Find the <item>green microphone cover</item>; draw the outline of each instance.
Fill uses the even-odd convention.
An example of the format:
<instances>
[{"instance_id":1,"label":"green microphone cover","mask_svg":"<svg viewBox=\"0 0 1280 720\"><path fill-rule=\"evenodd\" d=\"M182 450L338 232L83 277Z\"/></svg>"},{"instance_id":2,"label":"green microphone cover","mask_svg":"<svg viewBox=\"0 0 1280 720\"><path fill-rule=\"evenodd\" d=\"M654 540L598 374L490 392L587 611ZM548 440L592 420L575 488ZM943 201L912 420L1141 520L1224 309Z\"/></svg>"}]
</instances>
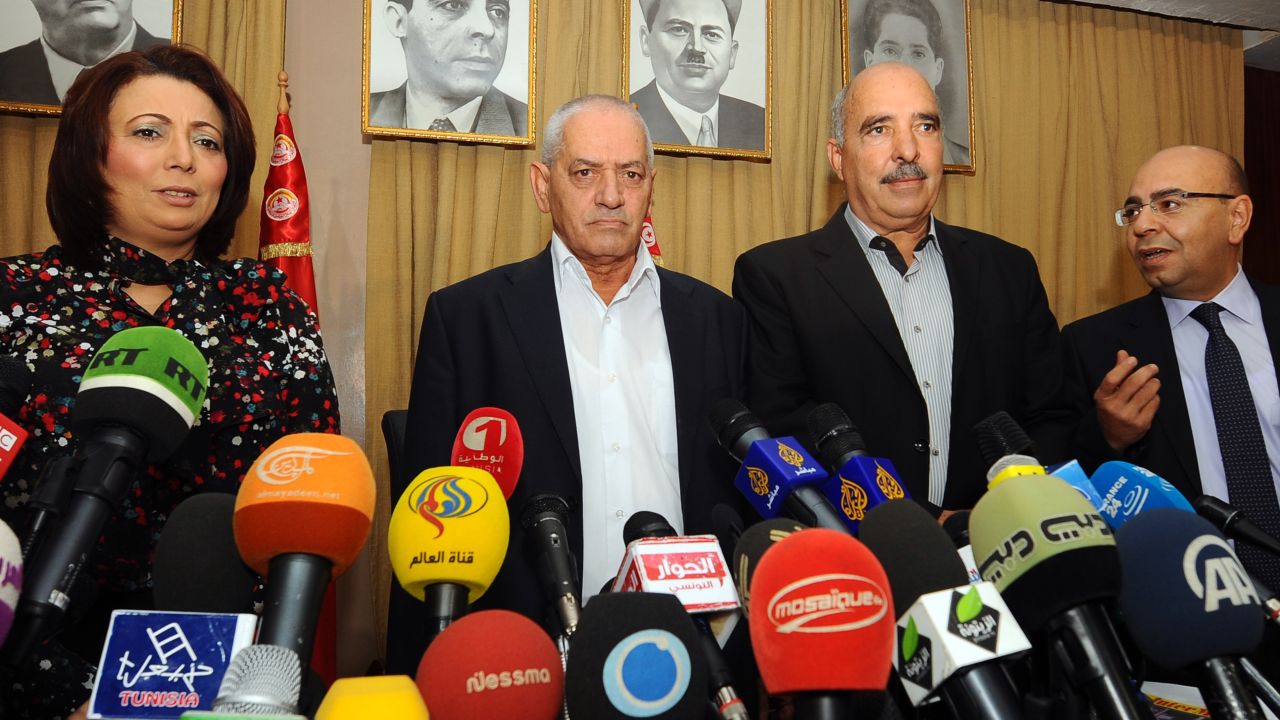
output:
<instances>
[{"instance_id":1,"label":"green microphone cover","mask_svg":"<svg viewBox=\"0 0 1280 720\"><path fill-rule=\"evenodd\" d=\"M1121 579L1119 556L1112 531L1091 504L1063 480L1050 476L1025 476L1010 479L987 492L974 507L970 519L970 534L975 561L982 578L995 584L1023 628L1032 633L1054 615L1085 602L1118 596Z\"/></svg>"},{"instance_id":2,"label":"green microphone cover","mask_svg":"<svg viewBox=\"0 0 1280 720\"><path fill-rule=\"evenodd\" d=\"M162 327L135 327L118 332L107 340L90 361L81 381L72 415L73 425L79 431L105 424L118 424L133 428L149 441L148 461L154 462L165 459L176 449L198 417L206 395L209 378L209 365L196 346L177 331Z\"/></svg>"}]
</instances>

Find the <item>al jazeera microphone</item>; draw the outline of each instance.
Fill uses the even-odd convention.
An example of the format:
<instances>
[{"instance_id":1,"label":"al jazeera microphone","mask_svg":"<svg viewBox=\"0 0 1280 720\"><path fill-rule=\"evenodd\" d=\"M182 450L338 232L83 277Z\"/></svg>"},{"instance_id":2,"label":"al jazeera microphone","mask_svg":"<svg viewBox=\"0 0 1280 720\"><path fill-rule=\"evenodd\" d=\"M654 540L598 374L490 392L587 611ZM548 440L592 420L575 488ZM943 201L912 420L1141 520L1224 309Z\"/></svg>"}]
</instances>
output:
<instances>
[{"instance_id":1,"label":"al jazeera microphone","mask_svg":"<svg viewBox=\"0 0 1280 720\"><path fill-rule=\"evenodd\" d=\"M161 327L136 327L112 335L95 354L84 373L72 412L72 426L82 439L74 455L72 472L75 482L70 505L58 529L25 564L27 575L14 629L2 652L6 663L26 657L36 644L51 636L60 625L79 576L102 531L147 463L163 461L176 450L199 415L208 385L208 364L197 348L177 331Z\"/></svg>"},{"instance_id":2,"label":"al jazeera microphone","mask_svg":"<svg viewBox=\"0 0 1280 720\"><path fill-rule=\"evenodd\" d=\"M425 469L412 481L393 507L388 532L388 552L393 572L404 590L427 605L424 619L428 632L428 644L488 590L504 561L509 540L509 513L501 490L489 472L468 467L448 466Z\"/></svg>"},{"instance_id":3,"label":"al jazeera microphone","mask_svg":"<svg viewBox=\"0 0 1280 720\"><path fill-rule=\"evenodd\" d=\"M840 510L850 531L856 535L860 524L869 510L883 503L910 497L898 479L896 469L889 459L873 457L868 454L864 440L846 413L836 403L825 403L814 408L806 418L808 429L820 457L832 475L821 489L832 505Z\"/></svg>"},{"instance_id":4,"label":"al jazeera microphone","mask_svg":"<svg viewBox=\"0 0 1280 720\"><path fill-rule=\"evenodd\" d=\"M500 487L505 499L510 498L518 482L523 465L524 455L524 442L520 428L514 416L504 409L493 407L481 407L470 412L464 419L453 444L451 465L471 467L489 472Z\"/></svg>"},{"instance_id":5,"label":"al jazeera microphone","mask_svg":"<svg viewBox=\"0 0 1280 720\"><path fill-rule=\"evenodd\" d=\"M358 443L341 435L314 433L289 434L272 443L251 466L237 494L233 520L235 542L247 566L266 578L266 601L257 643L285 647L297 653L304 667L309 666L319 613L330 578L339 576L354 562L368 537L375 504L375 486L370 466Z\"/></svg>"},{"instance_id":6,"label":"al jazeera microphone","mask_svg":"<svg viewBox=\"0 0 1280 720\"><path fill-rule=\"evenodd\" d=\"M402 720L426 720L430 717L421 695L413 680L405 675L341 678L331 686L315 715L315 720L366 720L370 718Z\"/></svg>"}]
</instances>

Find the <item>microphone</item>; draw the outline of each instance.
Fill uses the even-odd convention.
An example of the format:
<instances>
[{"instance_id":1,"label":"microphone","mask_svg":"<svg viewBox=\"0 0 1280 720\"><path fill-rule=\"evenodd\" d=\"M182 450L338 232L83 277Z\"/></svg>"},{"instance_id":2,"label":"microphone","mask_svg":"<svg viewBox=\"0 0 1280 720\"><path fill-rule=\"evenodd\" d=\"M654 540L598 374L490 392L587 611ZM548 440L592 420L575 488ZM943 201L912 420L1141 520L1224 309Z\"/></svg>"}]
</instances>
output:
<instances>
[{"instance_id":1,"label":"microphone","mask_svg":"<svg viewBox=\"0 0 1280 720\"><path fill-rule=\"evenodd\" d=\"M745 530L734 547L731 566L739 599L745 613L750 613L750 584L761 558L775 543L788 536L807 528L799 522L786 518L776 518L758 522Z\"/></svg>"},{"instance_id":2,"label":"microphone","mask_svg":"<svg viewBox=\"0 0 1280 720\"><path fill-rule=\"evenodd\" d=\"M728 629L723 633L726 639L732 630L739 605L719 543L714 536L680 536L662 515L648 511L639 511L631 516L623 526L627 550L614 591L664 592L675 595L694 621L708 666L710 695L720 716L726 720L742 720L748 717L743 701L734 686L734 678L710 624L711 619L724 621ZM720 617L706 617L714 613Z\"/></svg>"},{"instance_id":3,"label":"microphone","mask_svg":"<svg viewBox=\"0 0 1280 720\"><path fill-rule=\"evenodd\" d=\"M982 580L976 566L971 543L969 530L970 512L966 510L961 510L950 514L942 524L942 528L950 538L963 565L966 570L970 583L976 583Z\"/></svg>"},{"instance_id":4,"label":"microphone","mask_svg":"<svg viewBox=\"0 0 1280 720\"><path fill-rule=\"evenodd\" d=\"M653 717L686 720L702 720L707 702L703 690L708 682L706 660L698 649L698 633L677 597L660 593L628 592L597 595L583 608L582 619L570 645L565 680L566 706L570 717L585 718Z\"/></svg>"},{"instance_id":5,"label":"microphone","mask_svg":"<svg viewBox=\"0 0 1280 720\"><path fill-rule=\"evenodd\" d=\"M269 446L250 467L237 494L233 518L234 539L245 564L266 578L266 600L257 643L285 647L296 653L303 666L309 666L320 609L330 578L341 575L355 561L369 535L376 494L372 471L362 450L353 440L337 434L297 433L284 436Z\"/></svg>"},{"instance_id":6,"label":"microphone","mask_svg":"<svg viewBox=\"0 0 1280 720\"><path fill-rule=\"evenodd\" d=\"M242 720L267 716L282 717L286 720L298 720L304 717L296 713L301 685L301 665L298 655L290 649L274 645L257 644L248 646L236 652L224 677L211 711L184 712L180 720Z\"/></svg>"},{"instance_id":7,"label":"microphone","mask_svg":"<svg viewBox=\"0 0 1280 720\"><path fill-rule=\"evenodd\" d=\"M1124 461L1110 461L1098 466L1090 480L1102 498L1097 510L1113 529L1117 529L1135 517L1138 513L1157 508L1171 508L1190 513L1194 512L1186 498L1169 483L1148 470Z\"/></svg>"},{"instance_id":8,"label":"microphone","mask_svg":"<svg viewBox=\"0 0 1280 720\"><path fill-rule=\"evenodd\" d=\"M23 558L18 538L4 522L0 521L0 645L3 644L14 622L16 608L18 604L23 584Z\"/></svg>"},{"instance_id":9,"label":"microphone","mask_svg":"<svg viewBox=\"0 0 1280 720\"><path fill-rule=\"evenodd\" d=\"M1021 427L1006 411L998 411L975 425L972 430L978 443L980 453L984 461L990 468L987 475L989 489L994 488L1008 478L1028 475L1045 475L1044 468L1036 458L1037 453L1034 444Z\"/></svg>"},{"instance_id":10,"label":"microphone","mask_svg":"<svg viewBox=\"0 0 1280 720\"><path fill-rule=\"evenodd\" d=\"M541 494L529 499L521 514L521 524L537 555L537 573L545 595L555 610L565 636L571 636L575 631L581 614L581 593L576 562L570 549L565 524L569 511L568 505L559 495Z\"/></svg>"},{"instance_id":11,"label":"microphone","mask_svg":"<svg viewBox=\"0 0 1280 720\"><path fill-rule=\"evenodd\" d=\"M1263 531L1235 507L1220 499L1209 495L1202 495L1194 501L1194 511L1220 529L1222 533L1233 539L1243 541L1260 549L1280 556L1280 542Z\"/></svg>"},{"instance_id":12,"label":"microphone","mask_svg":"<svg viewBox=\"0 0 1280 720\"><path fill-rule=\"evenodd\" d=\"M471 720L475 718L525 718L529 720L553 720L561 712L564 689L564 676L559 652L548 636L537 624L520 614L502 610L484 610L460 618L441 633L424 653L416 675L417 686L430 709L433 720Z\"/></svg>"},{"instance_id":13,"label":"microphone","mask_svg":"<svg viewBox=\"0 0 1280 720\"><path fill-rule=\"evenodd\" d=\"M32 384L31 373L25 362L11 356L2 356L0 360L0 479L7 473L28 437L28 432L14 420L18 415Z\"/></svg>"},{"instance_id":14,"label":"microphone","mask_svg":"<svg viewBox=\"0 0 1280 720\"><path fill-rule=\"evenodd\" d=\"M451 465L473 467L490 473L501 489L505 500L510 498L516 486L523 466L524 454L524 444L521 430L514 416L508 411L494 407L482 407L474 410L465 417L453 444Z\"/></svg>"},{"instance_id":15,"label":"microphone","mask_svg":"<svg viewBox=\"0 0 1280 720\"><path fill-rule=\"evenodd\" d=\"M253 611L253 593L256 577L242 560L235 542L233 523L236 497L227 493L201 493L184 500L170 514L158 539L152 571L154 604L158 610L207 613L249 613Z\"/></svg>"},{"instance_id":16,"label":"microphone","mask_svg":"<svg viewBox=\"0 0 1280 720\"><path fill-rule=\"evenodd\" d=\"M845 522L818 488L827 478L827 474L793 437L771 438L758 418L737 400L728 397L713 405L709 420L721 446L743 465L734 480L735 485L762 517L769 519L779 516L783 511L807 524L848 532Z\"/></svg>"},{"instance_id":17,"label":"microphone","mask_svg":"<svg viewBox=\"0 0 1280 720\"><path fill-rule=\"evenodd\" d=\"M392 571L406 592L427 604L428 643L486 592L500 569L506 554L510 531L508 509L498 485L488 472L468 467L449 466L425 469L414 479L392 508L387 544Z\"/></svg>"},{"instance_id":18,"label":"microphone","mask_svg":"<svg viewBox=\"0 0 1280 720\"><path fill-rule=\"evenodd\" d=\"M1224 537L1207 520L1180 510L1159 508L1146 510L1116 531L1124 578L1120 602L1131 637L1145 656L1155 663L1170 670L1196 669L1208 708L1213 718L1262 719L1261 709L1241 678L1239 657L1252 652L1262 640L1263 626L1260 595Z\"/></svg>"},{"instance_id":19,"label":"microphone","mask_svg":"<svg viewBox=\"0 0 1280 720\"><path fill-rule=\"evenodd\" d=\"M893 660L908 696L917 707L939 696L955 718L979 720L986 718L1022 718L1022 699L999 660L1024 653L1032 647L993 584L984 581L971 585L964 565L954 550L952 540L928 512L912 501L882 505L868 512L859 537L883 564L898 614L898 644Z\"/></svg>"},{"instance_id":20,"label":"microphone","mask_svg":"<svg viewBox=\"0 0 1280 720\"><path fill-rule=\"evenodd\" d=\"M982 578L993 583L1023 628L1038 638L1034 645L1060 663L1073 689L1082 690L1102 720L1150 718L1150 710L1139 706L1129 687L1125 657L1101 603L1118 596L1120 584L1119 556L1111 529L1081 495L1058 478L1028 476L997 485L981 498L971 513L970 530L974 554Z\"/></svg>"},{"instance_id":21,"label":"microphone","mask_svg":"<svg viewBox=\"0 0 1280 720\"><path fill-rule=\"evenodd\" d=\"M5 662L19 661L57 630L72 598L76 581L102 533L146 463L164 460L177 448L200 413L208 382L208 364L197 348L177 331L161 327L135 327L116 333L103 344L85 369L72 412L72 426L81 438L73 459L74 493L59 529L27 559L25 584L14 628L2 652Z\"/></svg>"},{"instance_id":22,"label":"microphone","mask_svg":"<svg viewBox=\"0 0 1280 720\"><path fill-rule=\"evenodd\" d=\"M394 718L398 720L427 720L430 716L422 698L412 679L405 675L341 678L333 683L316 713L315 720L364 720L368 718Z\"/></svg>"},{"instance_id":23,"label":"microphone","mask_svg":"<svg viewBox=\"0 0 1280 720\"><path fill-rule=\"evenodd\" d=\"M867 454L865 442L847 415L837 404L827 403L815 407L807 417L808 430L815 439L815 446L824 464L832 474L828 481L822 485L822 492L833 506L839 508L851 533L857 534L859 525L868 510L886 502L910 497L897 478L897 473L891 461L886 458L873 458Z\"/></svg>"},{"instance_id":24,"label":"microphone","mask_svg":"<svg viewBox=\"0 0 1280 720\"><path fill-rule=\"evenodd\" d=\"M848 717L857 691L873 691L882 698L890 676L894 638L894 609L887 578L879 562L865 545L844 533L823 529L806 529L781 539L762 557L751 581L750 635L763 682L770 694L795 693L796 717L805 720Z\"/></svg>"},{"instance_id":25,"label":"microphone","mask_svg":"<svg viewBox=\"0 0 1280 720\"><path fill-rule=\"evenodd\" d=\"M1102 497L1097 489L1077 460L1071 460L1052 467L1046 467L1046 474L1061 479L1077 491L1095 508L1102 508Z\"/></svg>"}]
</instances>

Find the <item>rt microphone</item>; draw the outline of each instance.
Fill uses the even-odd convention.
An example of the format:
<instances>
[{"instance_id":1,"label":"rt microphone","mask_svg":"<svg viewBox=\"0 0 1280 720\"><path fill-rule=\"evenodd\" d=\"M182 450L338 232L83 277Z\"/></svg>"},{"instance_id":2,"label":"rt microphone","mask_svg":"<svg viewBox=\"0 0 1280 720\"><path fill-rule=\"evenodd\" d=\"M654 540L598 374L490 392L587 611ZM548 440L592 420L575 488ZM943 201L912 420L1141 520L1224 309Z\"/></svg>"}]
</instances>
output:
<instances>
[{"instance_id":1,"label":"rt microphone","mask_svg":"<svg viewBox=\"0 0 1280 720\"><path fill-rule=\"evenodd\" d=\"M523 467L524 453L524 443L519 425L511 412L495 407L482 407L474 410L464 418L453 445L451 465L477 468L489 472L502 490L504 499L509 499L514 491Z\"/></svg>"},{"instance_id":2,"label":"rt microphone","mask_svg":"<svg viewBox=\"0 0 1280 720\"><path fill-rule=\"evenodd\" d=\"M1221 499L1208 495L1202 495L1194 501L1194 511L1209 521L1226 535L1234 539L1242 541L1273 554L1280 555L1280 542L1266 533L1251 521L1239 510Z\"/></svg>"},{"instance_id":3,"label":"rt microphone","mask_svg":"<svg viewBox=\"0 0 1280 720\"><path fill-rule=\"evenodd\" d=\"M537 555L537 573L545 595L555 609L564 635L571 636L576 630L581 611L581 594L577 566L572 553L565 526L569 511L568 505L561 497L550 494L541 494L529 499L521 513L521 524Z\"/></svg>"},{"instance_id":4,"label":"rt microphone","mask_svg":"<svg viewBox=\"0 0 1280 720\"><path fill-rule=\"evenodd\" d=\"M201 411L208 382L208 364L196 346L176 331L165 327L135 327L116 333L105 342L86 367L72 410L72 424L81 438L73 460L74 489L68 510L57 530L27 559L25 583L14 629L2 652L6 663L24 659L38 643L50 637L60 625L79 576L106 526L147 464L167 459L182 441Z\"/></svg>"},{"instance_id":5,"label":"rt microphone","mask_svg":"<svg viewBox=\"0 0 1280 720\"><path fill-rule=\"evenodd\" d=\"M1097 510L1113 529L1118 529L1140 513L1156 508L1170 508L1189 513L1194 512L1190 504L1183 495L1164 479L1145 469L1125 461L1110 461L1098 466L1090 480L1102 498Z\"/></svg>"},{"instance_id":6,"label":"rt microphone","mask_svg":"<svg viewBox=\"0 0 1280 720\"><path fill-rule=\"evenodd\" d=\"M737 400L725 398L714 405L708 418L721 446L742 465L734 481L735 485L762 517L770 519L780 516L783 511L807 524L849 533L844 521L818 488L828 478L827 474L793 437L771 438L760 420Z\"/></svg>"},{"instance_id":7,"label":"rt microphone","mask_svg":"<svg viewBox=\"0 0 1280 720\"><path fill-rule=\"evenodd\" d=\"M890 459L869 457L863 438L845 412L835 402L816 406L807 416L808 433L815 439L815 447L824 464L831 471L831 476L821 489L830 503L840 510L851 533L857 534L859 525L868 510L886 502L910 497L897 478L897 473Z\"/></svg>"}]
</instances>

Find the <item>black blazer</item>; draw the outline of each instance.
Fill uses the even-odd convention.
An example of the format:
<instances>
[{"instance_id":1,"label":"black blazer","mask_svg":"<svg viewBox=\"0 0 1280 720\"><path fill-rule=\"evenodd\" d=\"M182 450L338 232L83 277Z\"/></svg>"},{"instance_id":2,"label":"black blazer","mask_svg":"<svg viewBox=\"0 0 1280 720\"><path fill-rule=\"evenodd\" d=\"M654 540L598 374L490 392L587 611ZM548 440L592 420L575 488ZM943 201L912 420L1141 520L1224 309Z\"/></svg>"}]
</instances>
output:
<instances>
[{"instance_id":1,"label":"black blazer","mask_svg":"<svg viewBox=\"0 0 1280 720\"><path fill-rule=\"evenodd\" d=\"M718 129L717 146L722 148L763 149L765 142L765 110L758 105L722 94L719 98ZM658 93L655 80L630 95L630 101L635 104L649 130L653 142L684 145L691 144Z\"/></svg>"},{"instance_id":2,"label":"black blazer","mask_svg":"<svg viewBox=\"0 0 1280 720\"><path fill-rule=\"evenodd\" d=\"M1167 480L1192 501L1202 493L1198 465L1186 402L1170 326L1160 295L1153 290L1147 295L1068 325L1063 331L1068 396L1081 419L1073 443L1073 451L1090 474L1103 461L1123 459L1148 469ZM1114 367L1116 354L1122 348L1137 358L1140 364L1155 363L1159 367L1160 403L1151 428L1145 437L1122 453L1112 451L1101 434L1092 397L1103 376ZM1250 280L1261 306L1264 325L1273 358L1280 357L1280 288Z\"/></svg>"},{"instance_id":3,"label":"black blazer","mask_svg":"<svg viewBox=\"0 0 1280 720\"><path fill-rule=\"evenodd\" d=\"M57 95L39 38L31 42L0 53L0 101L34 104L60 105L62 101ZM132 50L144 50L155 46L169 44L169 39L154 37L138 24Z\"/></svg>"},{"instance_id":4,"label":"black blazer","mask_svg":"<svg viewBox=\"0 0 1280 720\"><path fill-rule=\"evenodd\" d=\"M567 529L576 556L581 558L582 546L580 490L582 481L570 381L555 292L550 248L533 258L487 272L433 293L428 301L417 356L407 424L407 476L411 478L424 468L449 464L453 440L466 413L480 406L496 406L510 411L520 424L526 451L524 467L509 506L511 518L510 545L500 574L475 608L502 608L520 612L555 629L525 548L519 516L526 502L537 493L555 493L565 498L572 507ZM678 462L685 529L689 534L711 532L711 508L718 503L728 503L743 513L745 508L731 484L737 466L717 444L706 418L712 403L724 397L742 397L747 324L742 309L720 291L690 277L659 269L661 302L672 362L677 424ZM396 585L393 589L388 637L388 671L413 675L425 645L421 605ZM405 489L403 485L391 488L393 503Z\"/></svg>"},{"instance_id":5,"label":"black blazer","mask_svg":"<svg viewBox=\"0 0 1280 720\"><path fill-rule=\"evenodd\" d=\"M823 228L805 235L764 244L739 256L732 293L747 307L752 329L751 362L748 378L748 403L777 433L804 436L805 416L819 402L839 403L860 430L871 454L891 459L912 497L927 501L929 432L926 406L894 319L872 270L845 219L843 205ZM1041 461L1050 462L1062 458L1072 419L1063 397L1059 331L1034 261L1029 251L983 233L935 222L949 280L955 322L948 478L943 506L953 509L970 508L985 490L985 467L970 428L999 409L1008 411L1037 442Z\"/></svg>"}]
</instances>

